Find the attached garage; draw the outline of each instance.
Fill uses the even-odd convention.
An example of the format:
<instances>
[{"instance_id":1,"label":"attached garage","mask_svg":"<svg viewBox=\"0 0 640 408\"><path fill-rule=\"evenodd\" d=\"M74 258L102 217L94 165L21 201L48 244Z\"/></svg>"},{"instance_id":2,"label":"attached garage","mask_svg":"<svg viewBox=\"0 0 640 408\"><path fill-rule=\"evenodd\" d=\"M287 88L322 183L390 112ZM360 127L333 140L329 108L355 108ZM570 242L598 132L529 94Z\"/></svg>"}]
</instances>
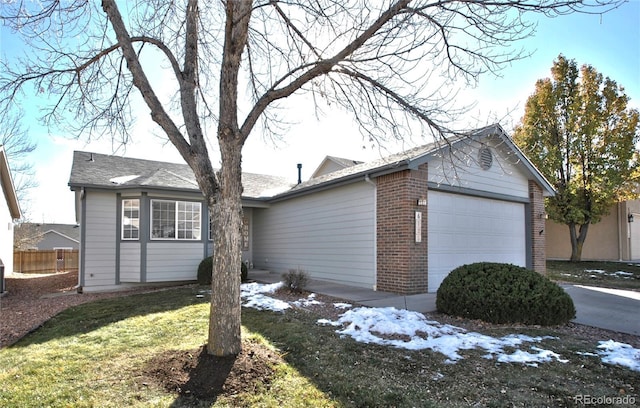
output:
<instances>
[{"instance_id":1,"label":"attached garage","mask_svg":"<svg viewBox=\"0 0 640 408\"><path fill-rule=\"evenodd\" d=\"M428 292L435 292L448 273L456 267L466 264L483 261L510 263L526 267L527 257L525 223L525 203L505 201L437 191L429 191L428 196Z\"/></svg>"}]
</instances>

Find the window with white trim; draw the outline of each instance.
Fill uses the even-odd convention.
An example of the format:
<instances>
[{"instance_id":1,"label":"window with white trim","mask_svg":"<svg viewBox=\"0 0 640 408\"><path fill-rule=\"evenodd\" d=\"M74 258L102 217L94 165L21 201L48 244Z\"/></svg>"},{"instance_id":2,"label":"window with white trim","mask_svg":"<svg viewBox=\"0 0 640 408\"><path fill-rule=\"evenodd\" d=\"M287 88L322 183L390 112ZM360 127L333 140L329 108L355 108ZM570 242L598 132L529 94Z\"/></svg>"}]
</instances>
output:
<instances>
[{"instance_id":1,"label":"window with white trim","mask_svg":"<svg viewBox=\"0 0 640 408\"><path fill-rule=\"evenodd\" d=\"M139 240L140 212L140 199L124 199L122 202L122 240Z\"/></svg>"},{"instance_id":2,"label":"window with white trim","mask_svg":"<svg viewBox=\"0 0 640 408\"><path fill-rule=\"evenodd\" d=\"M196 202L165 200L151 200L151 239L158 239L197 240L201 239L201 204Z\"/></svg>"}]
</instances>

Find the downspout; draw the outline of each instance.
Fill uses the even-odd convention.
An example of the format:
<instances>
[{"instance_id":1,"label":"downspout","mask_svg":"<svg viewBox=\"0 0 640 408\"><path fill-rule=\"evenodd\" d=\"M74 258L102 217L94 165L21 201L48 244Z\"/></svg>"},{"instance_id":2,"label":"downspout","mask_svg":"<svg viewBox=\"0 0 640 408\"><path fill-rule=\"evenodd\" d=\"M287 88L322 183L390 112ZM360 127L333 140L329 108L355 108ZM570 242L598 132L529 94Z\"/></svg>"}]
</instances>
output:
<instances>
[{"instance_id":1,"label":"downspout","mask_svg":"<svg viewBox=\"0 0 640 408\"><path fill-rule=\"evenodd\" d=\"M83 293L85 267L85 255L84 257L86 240L86 208L85 204L86 196L86 192L83 186L80 191L79 204L76 214L76 220L80 225L80 238L78 266L78 278L77 293ZM78 218L78 211L80 215Z\"/></svg>"},{"instance_id":2,"label":"downspout","mask_svg":"<svg viewBox=\"0 0 640 408\"><path fill-rule=\"evenodd\" d=\"M373 259L374 275L374 283L373 290L376 291L377 289L377 184L370 179L369 174L365 174L364 179L365 182L373 186L374 190L374 197L373 205L374 209L373 226L373 242L374 244L373 253L374 261Z\"/></svg>"}]
</instances>

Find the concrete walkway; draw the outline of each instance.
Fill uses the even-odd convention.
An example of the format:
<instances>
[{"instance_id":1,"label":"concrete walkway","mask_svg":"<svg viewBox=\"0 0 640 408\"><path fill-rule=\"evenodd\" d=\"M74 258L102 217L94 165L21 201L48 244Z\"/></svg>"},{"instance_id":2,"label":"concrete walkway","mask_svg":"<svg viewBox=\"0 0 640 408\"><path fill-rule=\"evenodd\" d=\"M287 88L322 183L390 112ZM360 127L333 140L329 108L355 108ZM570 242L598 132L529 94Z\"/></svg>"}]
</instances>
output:
<instances>
[{"instance_id":1,"label":"concrete walkway","mask_svg":"<svg viewBox=\"0 0 640 408\"><path fill-rule=\"evenodd\" d=\"M398 309L405 309L426 313L436 311L436 294L434 293L411 295L406 296L397 294L350 286L326 281L315 280L311 280L306 286L306 290L316 293L339 298L366 306L375 307L394 307ZM283 280L281 274L278 274L263 270L251 270L249 273L249 278L263 283L275 283Z\"/></svg>"},{"instance_id":2,"label":"concrete walkway","mask_svg":"<svg viewBox=\"0 0 640 408\"><path fill-rule=\"evenodd\" d=\"M640 293L632 291L610 290L582 287L578 285L561 285L572 298L578 315L573 321L580 324L636 335L640 335ZM431 293L405 296L392 293L377 291L324 281L312 280L307 284L306 289L312 292L335 297L370 307L393 307L427 313L436 312L436 293ZM264 283L275 283L283 280L281 275L263 270L251 270L248 278Z\"/></svg>"}]
</instances>

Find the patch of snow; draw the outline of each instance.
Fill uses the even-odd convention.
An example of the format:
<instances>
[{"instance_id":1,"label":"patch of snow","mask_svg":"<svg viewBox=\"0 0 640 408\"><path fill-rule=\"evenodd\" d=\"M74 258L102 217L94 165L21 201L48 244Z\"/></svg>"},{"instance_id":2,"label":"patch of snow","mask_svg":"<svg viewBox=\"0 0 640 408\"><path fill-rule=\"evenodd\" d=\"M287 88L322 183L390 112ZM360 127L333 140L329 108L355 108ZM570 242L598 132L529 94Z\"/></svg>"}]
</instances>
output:
<instances>
[{"instance_id":1,"label":"patch of snow","mask_svg":"<svg viewBox=\"0 0 640 408\"><path fill-rule=\"evenodd\" d=\"M254 283L241 284L241 298L245 300L242 306L254 308L260 310L269 310L277 312L283 312L292 306L289 303L266 296L265 293L272 293L282 286L283 286L283 282L266 285L253 282Z\"/></svg>"},{"instance_id":2,"label":"patch of snow","mask_svg":"<svg viewBox=\"0 0 640 408\"><path fill-rule=\"evenodd\" d=\"M570 360L562 359L561 360L560 355L552 351L543 349L536 347L530 347L536 353L531 353L527 351L517 350L511 354L502 353L497 358L497 362L508 363L522 363L536 367L538 362L549 362L555 360L562 363L566 363Z\"/></svg>"},{"instance_id":3,"label":"patch of snow","mask_svg":"<svg viewBox=\"0 0 640 408\"><path fill-rule=\"evenodd\" d=\"M338 302L333 304L335 308L340 309L347 309L352 307L352 305L348 303L344 303Z\"/></svg>"},{"instance_id":4,"label":"patch of snow","mask_svg":"<svg viewBox=\"0 0 640 408\"><path fill-rule=\"evenodd\" d=\"M504 351L504 347L516 347L525 342L539 342L550 337L534 337L523 335L511 335L500 338L496 338L472 332L468 333L462 328L429 320L421 313L405 310L400 310L393 307L381 308L360 307L343 313L336 322L327 322L325 318L317 323L322 324L329 324L343 327L336 332L344 336L348 336L359 342L384 345L412 350L419 350L428 349L446 355L448 363L453 363L463 358L458 351L481 348L490 352L484 357L491 358L496 357L509 360ZM538 353L525 356L510 357L513 361L519 360L530 362L542 362L549 361L554 355L559 362L559 356L551 351L539 349ZM397 339L397 335L403 336L408 339Z\"/></svg>"},{"instance_id":5,"label":"patch of snow","mask_svg":"<svg viewBox=\"0 0 640 408\"><path fill-rule=\"evenodd\" d=\"M631 345L610 340L608 341L599 341L598 351L604 363L623 366L635 371L640 371L640 349L634 349Z\"/></svg>"},{"instance_id":6,"label":"patch of snow","mask_svg":"<svg viewBox=\"0 0 640 408\"><path fill-rule=\"evenodd\" d=\"M320 305L323 303L314 299L316 295L312 293L305 299L300 299L291 303L294 305L300 307L307 307L313 305Z\"/></svg>"},{"instance_id":7,"label":"patch of snow","mask_svg":"<svg viewBox=\"0 0 640 408\"><path fill-rule=\"evenodd\" d=\"M630 277L631 277L635 274L628 272L622 271L618 271L614 273L613 274L613 275L617 276Z\"/></svg>"},{"instance_id":8,"label":"patch of snow","mask_svg":"<svg viewBox=\"0 0 640 408\"><path fill-rule=\"evenodd\" d=\"M139 175L124 175L126 176L121 176L112 178L109 180L111 183L121 185L119 184L124 184L141 176Z\"/></svg>"},{"instance_id":9,"label":"patch of snow","mask_svg":"<svg viewBox=\"0 0 640 408\"><path fill-rule=\"evenodd\" d=\"M435 381L441 380L445 376L442 373L438 372L432 376L432 380Z\"/></svg>"},{"instance_id":10,"label":"patch of snow","mask_svg":"<svg viewBox=\"0 0 640 408\"><path fill-rule=\"evenodd\" d=\"M242 306L253 308L259 310L268 310L276 312L283 312L292 306L287 302L276 299L266 296L262 294L255 294L250 297Z\"/></svg>"},{"instance_id":11,"label":"patch of snow","mask_svg":"<svg viewBox=\"0 0 640 408\"><path fill-rule=\"evenodd\" d=\"M340 324L340 323L326 319L318 319L316 323L318 324L325 325L339 326Z\"/></svg>"},{"instance_id":12,"label":"patch of snow","mask_svg":"<svg viewBox=\"0 0 640 408\"><path fill-rule=\"evenodd\" d=\"M599 357L599 354L588 352L576 352L575 354L584 356L588 356Z\"/></svg>"},{"instance_id":13,"label":"patch of snow","mask_svg":"<svg viewBox=\"0 0 640 408\"><path fill-rule=\"evenodd\" d=\"M279 282L271 284L262 284L255 282L249 283L241 284L241 297L248 297L252 296L256 294L270 293L274 293L274 292L285 284L283 282Z\"/></svg>"},{"instance_id":14,"label":"patch of snow","mask_svg":"<svg viewBox=\"0 0 640 408\"><path fill-rule=\"evenodd\" d=\"M592 273L603 274L606 272L604 270L596 269L585 269L584 272L588 273Z\"/></svg>"}]
</instances>

